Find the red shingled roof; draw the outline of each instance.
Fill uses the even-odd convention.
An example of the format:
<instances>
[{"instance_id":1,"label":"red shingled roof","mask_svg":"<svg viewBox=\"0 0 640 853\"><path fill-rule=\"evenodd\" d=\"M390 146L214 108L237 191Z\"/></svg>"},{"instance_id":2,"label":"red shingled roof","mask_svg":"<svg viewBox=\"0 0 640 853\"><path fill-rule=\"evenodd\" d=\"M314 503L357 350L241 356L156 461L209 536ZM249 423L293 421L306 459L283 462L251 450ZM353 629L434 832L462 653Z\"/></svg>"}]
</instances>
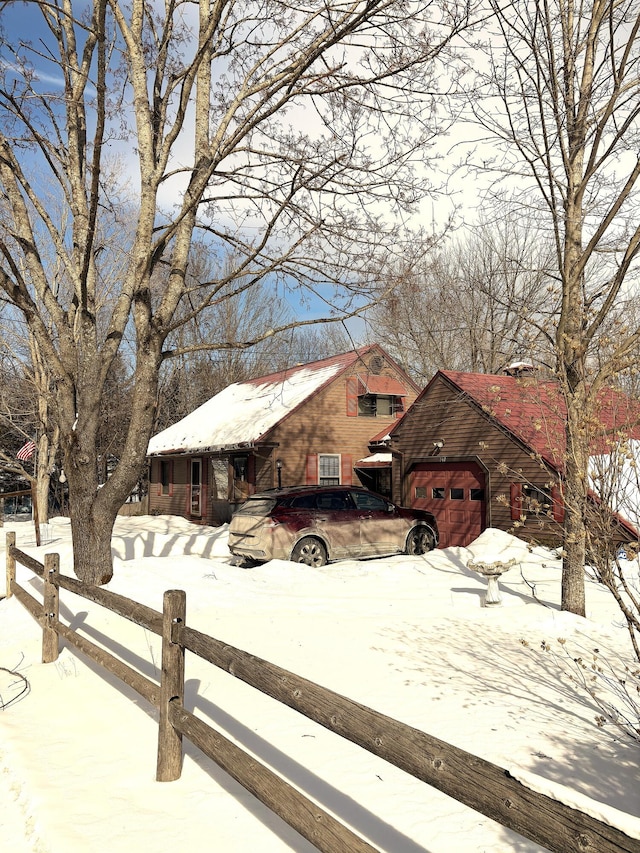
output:
<instances>
[{"instance_id":1,"label":"red shingled roof","mask_svg":"<svg viewBox=\"0 0 640 853\"><path fill-rule=\"evenodd\" d=\"M381 375L372 375L368 374L363 376L359 376L359 394L385 395L396 396L407 396L407 388L395 378Z\"/></svg>"},{"instance_id":2,"label":"red shingled roof","mask_svg":"<svg viewBox=\"0 0 640 853\"><path fill-rule=\"evenodd\" d=\"M278 383L290 378L297 373L301 371L316 371L328 367L336 365L341 369L345 369L351 366L359 359L368 353L374 347L370 346L313 362L301 364L297 364L289 368L270 374L254 378L249 380L245 380L245 384L251 384L256 385Z\"/></svg>"},{"instance_id":3,"label":"red shingled roof","mask_svg":"<svg viewBox=\"0 0 640 853\"><path fill-rule=\"evenodd\" d=\"M292 367L262 376L244 380L247 385L268 385L289 379L301 370L312 371L321 370L326 367L337 365L340 371L352 366L362 359L362 366L363 376L369 378L367 362L363 360L369 353L377 352L384 357L385 361L404 373L401 368L382 348L379 344L371 344L356 350L352 350L315 361L311 361L304 364L296 364ZM393 384L396 380L388 380L395 390L385 391L376 391L376 393L399 394L398 387L402 388L402 393L406 395L406 388L399 383ZM407 383L416 392L421 389L407 376ZM384 377L377 377L378 381Z\"/></svg>"},{"instance_id":4,"label":"red shingled roof","mask_svg":"<svg viewBox=\"0 0 640 853\"><path fill-rule=\"evenodd\" d=\"M309 363L299 364L277 372L245 381L246 384L259 385L277 383L289 379L299 371L315 372L331 366L337 366L340 371L346 370L371 353L376 351L384 357L385 361L400 370L402 370L385 351L378 344L372 344L355 350ZM394 390L377 390L370 393L406 394L406 388L396 380L388 378L388 384L384 383L385 377L373 377L380 387L387 387ZM369 368L366 362L362 360L362 371L368 386L371 375L367 372ZM407 382L416 393L419 388L410 378L406 376Z\"/></svg>"},{"instance_id":5,"label":"red shingled roof","mask_svg":"<svg viewBox=\"0 0 640 853\"><path fill-rule=\"evenodd\" d=\"M557 383L550 380L540 380L529 375L521 377L448 371L440 371L442 376L477 404L482 410L556 469L562 469L565 447L566 407ZM605 436L617 430L623 430L634 438L640 438L640 405L616 389L606 388L599 394L598 423L593 425L594 438L591 449L592 454L607 452Z\"/></svg>"}]
</instances>

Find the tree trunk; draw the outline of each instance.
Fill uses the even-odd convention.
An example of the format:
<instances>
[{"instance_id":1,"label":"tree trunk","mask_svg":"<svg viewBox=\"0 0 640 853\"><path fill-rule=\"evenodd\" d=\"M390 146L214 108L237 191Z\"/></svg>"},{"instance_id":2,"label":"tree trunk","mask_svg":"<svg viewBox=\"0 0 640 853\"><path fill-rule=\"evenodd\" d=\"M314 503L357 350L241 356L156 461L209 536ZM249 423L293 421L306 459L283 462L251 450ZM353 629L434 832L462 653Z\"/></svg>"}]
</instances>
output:
<instances>
[{"instance_id":1,"label":"tree trunk","mask_svg":"<svg viewBox=\"0 0 640 853\"><path fill-rule=\"evenodd\" d=\"M95 390L87 388L77 392L79 412L88 411L87 417L80 416L66 436L65 446L65 469L68 478L70 502L69 506L73 546L74 570L79 580L88 584L97 585L107 584L113 574L111 548L111 537L118 506L113 507L103 489L99 487L96 442L97 407L91 396Z\"/></svg>"},{"instance_id":2,"label":"tree trunk","mask_svg":"<svg viewBox=\"0 0 640 853\"><path fill-rule=\"evenodd\" d=\"M39 469L36 481L36 498L38 506L39 518L40 523L47 523L49 519L48 513L49 509L49 496L50 476L48 471Z\"/></svg>"},{"instance_id":3,"label":"tree trunk","mask_svg":"<svg viewBox=\"0 0 640 853\"><path fill-rule=\"evenodd\" d=\"M575 350L565 347L565 360L561 360L562 370L562 384L566 409L565 492L564 552L563 563L561 609L585 617L585 569L586 543L586 520L588 497L588 470L591 435L589 414L590 400L585 379L584 360L581 356L575 358ZM577 339L571 323L565 324L565 342ZM567 349L572 360L567 363L566 357ZM571 334L566 333L568 327Z\"/></svg>"},{"instance_id":4,"label":"tree trunk","mask_svg":"<svg viewBox=\"0 0 640 853\"><path fill-rule=\"evenodd\" d=\"M585 477L588 461L583 459L585 451L581 441L571 434L571 425L575 418L575 412L568 412L567 437L567 450L565 474L565 502L564 549L562 581L561 609L585 617L585 580L586 526L585 519L587 500L587 491ZM576 402L567 400L567 408L571 409Z\"/></svg>"},{"instance_id":5,"label":"tree trunk","mask_svg":"<svg viewBox=\"0 0 640 853\"><path fill-rule=\"evenodd\" d=\"M113 526L115 521L115 515L99 514L93 512L87 517L72 511L71 516L71 525L73 541L74 561L74 571L79 580L85 583L93 585L102 585L108 583L113 575L113 569L111 543Z\"/></svg>"}]
</instances>

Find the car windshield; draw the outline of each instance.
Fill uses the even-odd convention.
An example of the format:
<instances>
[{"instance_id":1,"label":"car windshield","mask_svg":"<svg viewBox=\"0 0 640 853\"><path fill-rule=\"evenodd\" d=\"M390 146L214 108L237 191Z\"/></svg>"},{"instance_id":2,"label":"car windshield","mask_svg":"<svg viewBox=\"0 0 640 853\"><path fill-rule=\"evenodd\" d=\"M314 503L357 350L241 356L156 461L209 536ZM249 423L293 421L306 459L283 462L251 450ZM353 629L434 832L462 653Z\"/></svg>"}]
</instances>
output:
<instances>
[{"instance_id":1,"label":"car windshield","mask_svg":"<svg viewBox=\"0 0 640 853\"><path fill-rule=\"evenodd\" d=\"M236 510L235 514L239 515L268 516L276 505L276 500L273 498L263 498L250 499L243 504Z\"/></svg>"}]
</instances>

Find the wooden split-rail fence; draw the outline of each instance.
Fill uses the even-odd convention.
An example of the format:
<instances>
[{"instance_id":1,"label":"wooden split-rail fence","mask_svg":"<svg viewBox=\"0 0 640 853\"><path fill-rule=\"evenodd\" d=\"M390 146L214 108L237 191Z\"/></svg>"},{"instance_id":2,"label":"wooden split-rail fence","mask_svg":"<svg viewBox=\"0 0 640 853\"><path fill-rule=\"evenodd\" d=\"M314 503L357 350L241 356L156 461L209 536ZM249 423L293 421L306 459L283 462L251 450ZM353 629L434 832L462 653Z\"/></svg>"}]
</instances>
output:
<instances>
[{"instance_id":1,"label":"wooden split-rail fence","mask_svg":"<svg viewBox=\"0 0 640 853\"><path fill-rule=\"evenodd\" d=\"M61 638L126 683L159 711L159 724L156 780L169 782L180 778L185 737L269 808L323 853L376 853L377 849L280 777L184 707L185 651L189 651L337 734L519 834L556 853L640 853L640 841L613 827L518 782L507 770L307 680L280 667L191 628L186 623L186 594L180 590L165 591L162 613L103 588L87 585L59 573L59 554L45 554L44 564L16 548L15 533L9 532L6 539L7 596L14 595L42 627L42 662L47 663L57 660ZM59 590L68 591L92 601L162 637L162 676L158 684L59 621ZM16 581L16 562L37 574L43 582L41 603Z\"/></svg>"}]
</instances>

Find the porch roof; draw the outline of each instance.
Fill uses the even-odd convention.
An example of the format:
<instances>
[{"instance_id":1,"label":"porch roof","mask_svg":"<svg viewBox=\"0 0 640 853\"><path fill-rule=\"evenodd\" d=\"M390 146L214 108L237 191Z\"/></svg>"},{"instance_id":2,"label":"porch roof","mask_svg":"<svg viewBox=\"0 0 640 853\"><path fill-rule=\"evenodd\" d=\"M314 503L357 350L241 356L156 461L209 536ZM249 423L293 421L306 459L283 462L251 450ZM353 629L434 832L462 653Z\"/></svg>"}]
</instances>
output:
<instances>
[{"instance_id":1,"label":"porch roof","mask_svg":"<svg viewBox=\"0 0 640 853\"><path fill-rule=\"evenodd\" d=\"M366 457L357 461L354 467L357 469L378 468L384 468L392 466L392 453L387 453L379 452Z\"/></svg>"}]
</instances>

